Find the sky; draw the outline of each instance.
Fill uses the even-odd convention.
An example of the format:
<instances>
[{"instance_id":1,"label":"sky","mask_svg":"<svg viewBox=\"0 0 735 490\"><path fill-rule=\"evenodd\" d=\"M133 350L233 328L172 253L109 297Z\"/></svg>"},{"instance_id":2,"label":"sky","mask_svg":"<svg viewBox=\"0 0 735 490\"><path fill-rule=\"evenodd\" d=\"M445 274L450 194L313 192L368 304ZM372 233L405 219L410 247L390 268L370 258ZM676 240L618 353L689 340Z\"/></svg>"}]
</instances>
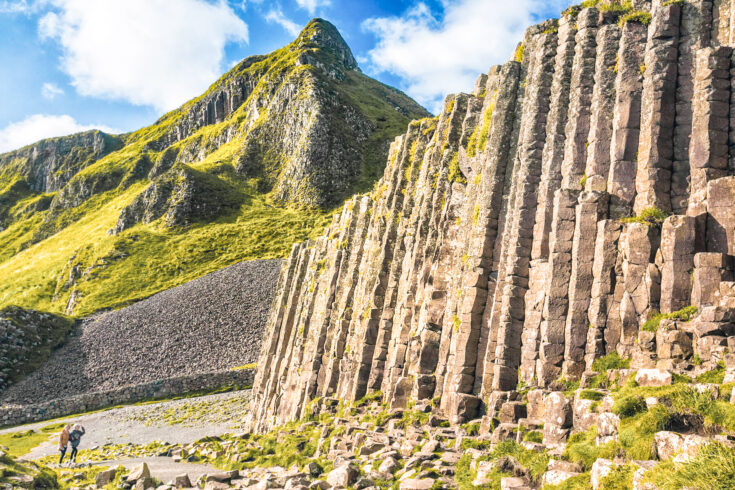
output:
<instances>
[{"instance_id":1,"label":"sky","mask_svg":"<svg viewBox=\"0 0 735 490\"><path fill-rule=\"evenodd\" d=\"M471 91L477 75L508 59L528 26L554 16L574 2L567 0L429 0L419 1L355 0L0 0L0 152L10 151L43 138L63 135L95 128L114 133L128 132L151 124L166 112L203 93L207 87L243 58L255 54L266 54L291 42L310 19L321 16L335 24L351 48L363 72L408 94L433 113L438 112L445 94Z\"/></svg>"}]
</instances>

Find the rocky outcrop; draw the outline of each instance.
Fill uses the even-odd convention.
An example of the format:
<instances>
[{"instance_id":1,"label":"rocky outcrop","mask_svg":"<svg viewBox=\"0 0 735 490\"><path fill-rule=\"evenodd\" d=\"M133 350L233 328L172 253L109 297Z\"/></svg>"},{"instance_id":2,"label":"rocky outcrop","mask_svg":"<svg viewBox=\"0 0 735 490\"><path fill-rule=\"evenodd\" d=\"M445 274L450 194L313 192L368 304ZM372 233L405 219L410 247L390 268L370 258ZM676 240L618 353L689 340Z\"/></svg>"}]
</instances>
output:
<instances>
[{"instance_id":1,"label":"rocky outcrop","mask_svg":"<svg viewBox=\"0 0 735 490\"><path fill-rule=\"evenodd\" d=\"M589 379L595 360L610 354L633 359L633 366L675 373L712 369L735 345L732 335L732 268L735 186L732 149L731 47L712 18L720 18L730 2L642 0L613 9L604 1L598 7L568 9L560 19L529 28L514 59L480 77L473 94L448 95L438 118L414 122L392 145L384 176L371 194L353 197L321 238L295 246L283 269L264 342L253 393L252 428L258 432L302 416L309 402L322 397L351 401L377 391L391 408L404 408L414 401L435 399L451 423L465 422L484 414L493 419L518 399L521 385L558 391L571 381ZM565 416L543 428L549 444L565 441L573 422ZM548 397L545 411L564 412L559 403Z\"/></svg>"},{"instance_id":2,"label":"rocky outcrop","mask_svg":"<svg viewBox=\"0 0 735 490\"><path fill-rule=\"evenodd\" d=\"M123 143L121 138L98 131L89 131L68 136L43 140L39 142L8 153L0 154L0 211L0 230L18 219L24 218L35 212L44 211L49 208L52 198L51 194L60 190L79 172L106 155L121 148ZM29 197L35 197L19 209L14 207Z\"/></svg>"},{"instance_id":3,"label":"rocky outcrop","mask_svg":"<svg viewBox=\"0 0 735 490\"><path fill-rule=\"evenodd\" d=\"M8 386L39 366L49 357L54 350L64 343L74 324L70 319L51 314L14 307L7 307L0 310L0 394L4 391Z\"/></svg>"},{"instance_id":4,"label":"rocky outcrop","mask_svg":"<svg viewBox=\"0 0 735 490\"><path fill-rule=\"evenodd\" d=\"M138 222L149 223L162 218L166 227L180 227L189 225L197 221L206 221L225 214L235 212L244 200L237 190L222 180L203 172L182 165L164 173L154 180L152 184L129 205L123 209L115 227L111 230L111 234L118 234Z\"/></svg>"},{"instance_id":5,"label":"rocky outcrop","mask_svg":"<svg viewBox=\"0 0 735 490\"><path fill-rule=\"evenodd\" d=\"M55 192L61 189L75 174L104 156L119 149L123 143L120 137L94 130L67 136L43 140L39 142L8 153L0 154L0 180L7 182L11 181L11 176L24 180L33 191L45 193Z\"/></svg>"}]
</instances>

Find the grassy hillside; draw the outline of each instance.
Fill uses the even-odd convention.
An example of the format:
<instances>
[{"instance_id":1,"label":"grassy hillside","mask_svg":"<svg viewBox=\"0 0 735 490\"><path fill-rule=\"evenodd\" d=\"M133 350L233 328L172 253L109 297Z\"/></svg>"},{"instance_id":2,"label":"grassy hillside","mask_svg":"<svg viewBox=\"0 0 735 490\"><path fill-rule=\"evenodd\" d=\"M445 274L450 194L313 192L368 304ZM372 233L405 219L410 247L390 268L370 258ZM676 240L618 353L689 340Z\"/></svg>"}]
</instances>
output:
<instances>
[{"instance_id":1,"label":"grassy hillside","mask_svg":"<svg viewBox=\"0 0 735 490\"><path fill-rule=\"evenodd\" d=\"M50 140L0 157L0 298L0 306L11 305L83 316L102 309L117 308L239 261L287 256L293 243L317 236L346 195L369 189L383 171L388 145L414 119L427 113L407 96L360 73L346 45L332 25L315 19L292 44L265 56L254 56L243 61L210 87L206 93L165 115L152 126L118 137L101 152L97 137L95 150L68 151L69 139ZM34 157L47 147L64 155L63 168ZM81 157L74 167L75 153Z\"/></svg>"}]
</instances>

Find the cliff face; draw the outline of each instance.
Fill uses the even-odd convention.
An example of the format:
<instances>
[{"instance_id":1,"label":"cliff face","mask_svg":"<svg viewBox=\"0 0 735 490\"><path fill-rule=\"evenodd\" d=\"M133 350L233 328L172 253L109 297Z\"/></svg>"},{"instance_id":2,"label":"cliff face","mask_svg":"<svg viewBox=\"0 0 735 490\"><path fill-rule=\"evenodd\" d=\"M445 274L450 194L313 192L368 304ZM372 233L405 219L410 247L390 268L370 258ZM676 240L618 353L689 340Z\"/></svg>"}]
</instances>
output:
<instances>
[{"instance_id":1,"label":"cliff face","mask_svg":"<svg viewBox=\"0 0 735 490\"><path fill-rule=\"evenodd\" d=\"M248 57L221 77L203 95L166 114L152 125L126 135L110 136L96 131L44 141L0 156L0 278L0 305L13 304L74 314L122 305L242 260L283 257L294 243L316 235L328 221L327 216L352 193L369 189L382 173L390 143L412 119L429 114L409 97L362 74L347 44L332 23L314 18L291 44L266 55ZM140 281L143 268L151 272L150 280Z\"/></svg>"},{"instance_id":2,"label":"cliff face","mask_svg":"<svg viewBox=\"0 0 735 490\"><path fill-rule=\"evenodd\" d=\"M303 415L310 401L323 397L352 401L379 390L391 407L406 407L411 400L434 399L455 424L485 414L491 418L519 397L520 386L559 391L575 380L589 380L595 359L614 353L632 360L631 367L695 373L707 371L734 349L735 290L732 262L735 246L735 67L730 44L735 42L735 2L636 0L625 6L602 2L595 8L571 8L558 19L529 28L513 59L480 77L472 94L448 95L440 117L413 122L393 144L384 175L371 194L352 198L321 238L295 246L282 272L261 355L253 393L252 428L261 431Z\"/></svg>"}]
</instances>

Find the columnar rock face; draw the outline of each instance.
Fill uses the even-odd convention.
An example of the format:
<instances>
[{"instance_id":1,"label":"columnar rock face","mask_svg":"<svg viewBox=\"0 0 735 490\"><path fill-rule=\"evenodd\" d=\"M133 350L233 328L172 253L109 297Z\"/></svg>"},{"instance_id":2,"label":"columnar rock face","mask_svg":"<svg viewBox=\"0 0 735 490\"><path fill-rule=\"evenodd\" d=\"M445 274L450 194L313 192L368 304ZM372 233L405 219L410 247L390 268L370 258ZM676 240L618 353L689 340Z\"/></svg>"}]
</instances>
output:
<instances>
[{"instance_id":1,"label":"columnar rock face","mask_svg":"<svg viewBox=\"0 0 735 490\"><path fill-rule=\"evenodd\" d=\"M377 390L391 407L405 407L413 400L434 399L453 423L486 414L494 416L517 401L519 384L559 391L566 381L584 379L596 359L611 353L634 358L641 368L686 369L696 356L713 365L735 346L731 335L735 203L735 114L729 2L656 0L632 2L638 11L624 17L605 8L569 9L559 19L529 28L514 59L481 75L472 93L447 96L440 116L415 122L392 144L386 172L371 194L352 198L320 239L296 246L283 269L253 391L252 428L259 431L298 417L317 398L357 399ZM571 423L565 418L543 430L550 443L565 438ZM656 334L641 330L645 322L660 313L671 314ZM687 328L681 327L694 309L701 313ZM562 410L547 399L546 411Z\"/></svg>"}]
</instances>

